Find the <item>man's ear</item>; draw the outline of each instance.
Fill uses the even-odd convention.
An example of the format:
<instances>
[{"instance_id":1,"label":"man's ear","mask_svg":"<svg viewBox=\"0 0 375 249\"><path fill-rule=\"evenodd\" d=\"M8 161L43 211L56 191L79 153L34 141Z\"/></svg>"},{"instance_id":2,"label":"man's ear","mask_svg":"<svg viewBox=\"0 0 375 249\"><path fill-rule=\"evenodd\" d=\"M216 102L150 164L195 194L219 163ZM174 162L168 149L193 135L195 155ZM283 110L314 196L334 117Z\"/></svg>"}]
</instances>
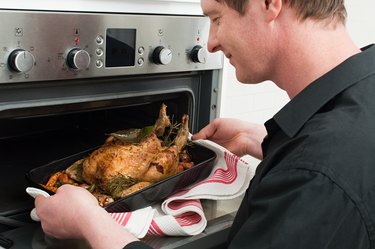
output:
<instances>
[{"instance_id":1,"label":"man's ear","mask_svg":"<svg viewBox=\"0 0 375 249\"><path fill-rule=\"evenodd\" d=\"M282 0L262 0L264 1L264 5L266 16L266 20L268 21L272 21L276 19L279 14L280 14L283 2Z\"/></svg>"}]
</instances>

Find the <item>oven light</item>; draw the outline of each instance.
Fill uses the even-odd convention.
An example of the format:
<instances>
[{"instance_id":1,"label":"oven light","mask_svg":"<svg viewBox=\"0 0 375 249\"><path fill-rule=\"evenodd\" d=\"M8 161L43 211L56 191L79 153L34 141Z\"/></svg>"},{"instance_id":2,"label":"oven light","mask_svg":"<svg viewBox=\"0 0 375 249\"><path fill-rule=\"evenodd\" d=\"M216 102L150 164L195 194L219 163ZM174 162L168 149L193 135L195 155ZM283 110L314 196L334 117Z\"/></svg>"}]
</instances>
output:
<instances>
[{"instance_id":1,"label":"oven light","mask_svg":"<svg viewBox=\"0 0 375 249\"><path fill-rule=\"evenodd\" d=\"M80 38L76 37L75 36L74 41L77 45L79 43L79 39Z\"/></svg>"}]
</instances>

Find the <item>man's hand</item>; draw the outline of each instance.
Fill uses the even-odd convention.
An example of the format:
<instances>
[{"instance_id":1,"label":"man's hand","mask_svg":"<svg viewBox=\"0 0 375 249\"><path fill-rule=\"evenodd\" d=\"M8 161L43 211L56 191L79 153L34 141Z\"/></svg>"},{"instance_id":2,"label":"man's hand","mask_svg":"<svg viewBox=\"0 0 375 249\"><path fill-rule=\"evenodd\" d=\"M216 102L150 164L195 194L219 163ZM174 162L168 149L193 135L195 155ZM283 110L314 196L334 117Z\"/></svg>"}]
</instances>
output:
<instances>
[{"instance_id":1,"label":"man's hand","mask_svg":"<svg viewBox=\"0 0 375 249\"><path fill-rule=\"evenodd\" d=\"M250 155L256 158L261 159L263 158L261 144L267 132L264 126L259 124L255 124L235 119L222 118L218 118L202 129L198 133L193 135L192 138L193 140L202 139L207 139L212 141L226 148L230 151L238 156Z\"/></svg>"}]
</instances>

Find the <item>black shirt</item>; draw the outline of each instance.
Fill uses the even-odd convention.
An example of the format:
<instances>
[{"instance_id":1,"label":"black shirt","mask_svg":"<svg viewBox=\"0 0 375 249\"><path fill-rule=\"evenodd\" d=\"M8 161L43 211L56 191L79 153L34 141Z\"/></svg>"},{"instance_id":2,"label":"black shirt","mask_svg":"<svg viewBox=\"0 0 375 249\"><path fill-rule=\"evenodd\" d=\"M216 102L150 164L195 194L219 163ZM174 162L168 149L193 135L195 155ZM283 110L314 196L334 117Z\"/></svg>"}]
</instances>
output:
<instances>
[{"instance_id":1,"label":"black shirt","mask_svg":"<svg viewBox=\"0 0 375 249\"><path fill-rule=\"evenodd\" d=\"M229 237L229 248L245 248L258 249L263 248L286 249L294 248L339 249L375 248L375 46L369 46L362 52L353 56L308 86L296 96L270 120L265 123L268 134L262 144L264 159L259 166L238 212Z\"/></svg>"},{"instance_id":2,"label":"black shirt","mask_svg":"<svg viewBox=\"0 0 375 249\"><path fill-rule=\"evenodd\" d=\"M296 96L266 124L268 134L262 145L264 158L259 165L234 221L229 237L229 248L236 249L246 248L257 249L269 248L276 249L360 249L375 248L375 46L370 46L360 53L350 58L308 86ZM124 248L151 248L144 244L137 242Z\"/></svg>"}]
</instances>

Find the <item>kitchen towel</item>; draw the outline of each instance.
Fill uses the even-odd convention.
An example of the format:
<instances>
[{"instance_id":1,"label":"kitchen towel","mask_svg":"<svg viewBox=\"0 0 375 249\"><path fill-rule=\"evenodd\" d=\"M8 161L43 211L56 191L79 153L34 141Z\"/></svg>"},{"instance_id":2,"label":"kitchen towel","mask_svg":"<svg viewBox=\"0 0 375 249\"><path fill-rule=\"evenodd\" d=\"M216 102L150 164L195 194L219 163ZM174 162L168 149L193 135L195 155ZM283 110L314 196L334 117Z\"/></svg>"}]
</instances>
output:
<instances>
[{"instance_id":1,"label":"kitchen towel","mask_svg":"<svg viewBox=\"0 0 375 249\"><path fill-rule=\"evenodd\" d=\"M138 238L142 238L147 235L162 236L189 236L201 233L207 227L207 221L200 201L201 199L220 200L227 200L235 198L243 194L247 189L251 179L254 176L256 167L249 165L249 163L233 154L224 148L217 144L207 140L197 140L193 142L209 148L214 151L217 155L213 170L209 176L204 180L180 191L167 198L161 204L137 210L132 212L114 213L109 213L115 220Z\"/></svg>"}]
</instances>

